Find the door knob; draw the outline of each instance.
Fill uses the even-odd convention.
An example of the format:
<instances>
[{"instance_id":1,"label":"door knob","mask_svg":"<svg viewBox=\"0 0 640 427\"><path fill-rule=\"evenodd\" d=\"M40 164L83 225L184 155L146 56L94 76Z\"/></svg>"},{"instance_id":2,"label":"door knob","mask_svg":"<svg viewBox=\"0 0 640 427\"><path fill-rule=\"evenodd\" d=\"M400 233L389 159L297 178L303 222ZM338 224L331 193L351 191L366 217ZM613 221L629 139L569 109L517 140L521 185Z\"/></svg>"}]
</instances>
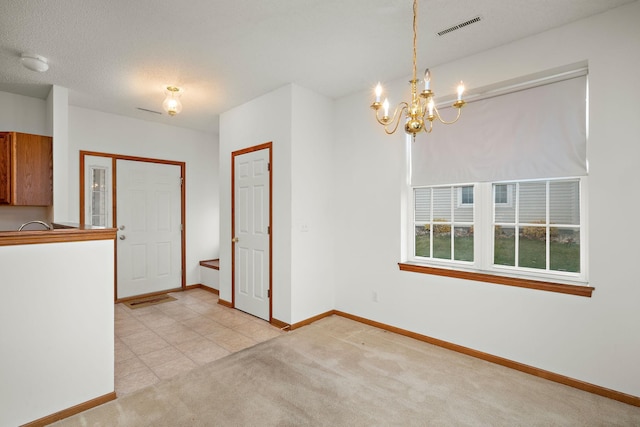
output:
<instances>
[{"instance_id":1,"label":"door knob","mask_svg":"<svg viewBox=\"0 0 640 427\"><path fill-rule=\"evenodd\" d=\"M126 238L126 236L124 235L120 235L119 239L121 240L125 240Z\"/></svg>"},{"instance_id":2,"label":"door knob","mask_svg":"<svg viewBox=\"0 0 640 427\"><path fill-rule=\"evenodd\" d=\"M236 243L240 240L239 239L238 237L234 237L233 239L232 237L232 242L235 243Z\"/></svg>"},{"instance_id":3,"label":"door knob","mask_svg":"<svg viewBox=\"0 0 640 427\"><path fill-rule=\"evenodd\" d=\"M123 226L122 224L119 228L120 230L124 230L125 228L124 224Z\"/></svg>"}]
</instances>

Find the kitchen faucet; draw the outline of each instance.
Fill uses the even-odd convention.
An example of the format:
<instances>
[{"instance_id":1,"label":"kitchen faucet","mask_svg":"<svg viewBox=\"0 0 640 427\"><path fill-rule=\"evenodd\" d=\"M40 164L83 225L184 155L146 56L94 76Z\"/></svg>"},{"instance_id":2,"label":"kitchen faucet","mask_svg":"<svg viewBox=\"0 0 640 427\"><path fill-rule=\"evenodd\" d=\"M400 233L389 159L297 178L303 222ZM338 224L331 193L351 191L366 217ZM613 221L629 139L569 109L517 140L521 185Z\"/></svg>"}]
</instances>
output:
<instances>
[{"instance_id":1,"label":"kitchen faucet","mask_svg":"<svg viewBox=\"0 0 640 427\"><path fill-rule=\"evenodd\" d=\"M37 220L33 220L35 221L30 221L23 224L19 227L18 231L22 231L25 226L35 223L40 224L47 228L47 230L52 230L53 228L53 227L45 222Z\"/></svg>"}]
</instances>

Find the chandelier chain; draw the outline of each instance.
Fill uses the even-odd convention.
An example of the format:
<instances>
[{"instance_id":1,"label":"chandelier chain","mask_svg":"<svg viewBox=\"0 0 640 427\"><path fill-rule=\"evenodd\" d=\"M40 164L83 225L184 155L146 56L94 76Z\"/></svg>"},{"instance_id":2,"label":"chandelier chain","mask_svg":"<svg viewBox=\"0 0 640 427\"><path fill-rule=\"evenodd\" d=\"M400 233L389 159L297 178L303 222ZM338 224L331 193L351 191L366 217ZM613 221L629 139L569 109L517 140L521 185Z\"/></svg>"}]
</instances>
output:
<instances>
[{"instance_id":1,"label":"chandelier chain","mask_svg":"<svg viewBox=\"0 0 640 427\"><path fill-rule=\"evenodd\" d=\"M413 5L413 80L416 81L417 79L417 21L418 7L417 0L414 0Z\"/></svg>"}]
</instances>

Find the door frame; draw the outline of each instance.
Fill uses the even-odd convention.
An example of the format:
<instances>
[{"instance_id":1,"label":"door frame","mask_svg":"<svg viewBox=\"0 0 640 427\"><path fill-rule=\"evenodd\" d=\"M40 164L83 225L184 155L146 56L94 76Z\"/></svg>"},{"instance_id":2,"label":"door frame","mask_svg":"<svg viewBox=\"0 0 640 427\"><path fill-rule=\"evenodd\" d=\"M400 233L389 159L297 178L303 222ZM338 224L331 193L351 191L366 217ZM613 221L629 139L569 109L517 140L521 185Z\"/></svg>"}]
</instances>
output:
<instances>
[{"instance_id":1,"label":"door frame","mask_svg":"<svg viewBox=\"0 0 640 427\"><path fill-rule=\"evenodd\" d=\"M235 243L233 240L235 233L235 157L241 155L265 149L268 149L269 193L269 258L268 262L269 268L269 322L273 322L273 293L272 284L273 270L272 266L273 254L273 241L272 237L273 233L272 215L273 209L273 142L267 142L262 144L238 150L231 153L231 232L232 236L231 247L231 285L232 283L231 307L235 309Z\"/></svg>"},{"instance_id":2,"label":"door frame","mask_svg":"<svg viewBox=\"0 0 640 427\"><path fill-rule=\"evenodd\" d=\"M111 179L112 213L112 220L113 228L117 228L117 169L116 165L118 160L125 160L169 165L180 166L180 175L182 180L180 202L181 222L182 226L181 235L181 286L180 290L186 290L186 208L185 203L186 175L185 177L186 166L186 162L141 157L117 154L88 151L80 150L79 155L79 207L80 211L79 220L80 227L85 226L85 157L89 156L111 158L111 166L112 170ZM124 298L118 301L117 294L117 245L114 245L114 300L116 303L128 300L133 298ZM149 296L157 294L163 294L168 291L153 293L144 296Z\"/></svg>"}]
</instances>

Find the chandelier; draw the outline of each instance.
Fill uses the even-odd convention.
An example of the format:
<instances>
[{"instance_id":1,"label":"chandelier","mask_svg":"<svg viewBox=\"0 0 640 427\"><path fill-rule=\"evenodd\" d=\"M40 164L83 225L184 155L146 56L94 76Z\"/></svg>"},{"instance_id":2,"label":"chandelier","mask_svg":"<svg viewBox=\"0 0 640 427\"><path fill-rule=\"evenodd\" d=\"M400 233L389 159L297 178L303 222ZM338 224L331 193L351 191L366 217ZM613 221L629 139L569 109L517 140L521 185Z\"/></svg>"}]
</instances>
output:
<instances>
[{"instance_id":1,"label":"chandelier","mask_svg":"<svg viewBox=\"0 0 640 427\"><path fill-rule=\"evenodd\" d=\"M416 76L417 28L417 0L413 0L413 77L411 81L411 102L401 102L395 109L392 116L389 116L389 103L387 98L381 104L382 87L379 82L375 89L375 100L371 106L376 112L376 120L382 125L387 134L392 134L397 130L403 114L406 118L405 127L405 133L413 135L414 140L417 133L423 131L430 134L433 127L433 123L435 119L444 124L453 124L460 118L461 109L465 104L462 95L465 87L461 81L457 88L457 100L451 105L457 109L457 114L454 120L448 122L442 118L434 103L434 93L431 89L431 73L427 67L424 76L424 88L419 94L417 89L418 81ZM379 116L381 107L383 111L382 117Z\"/></svg>"},{"instance_id":2,"label":"chandelier","mask_svg":"<svg viewBox=\"0 0 640 427\"><path fill-rule=\"evenodd\" d=\"M174 86L166 86L165 93L166 97L162 104L164 110L172 117L178 114L182 111L182 104L179 98L182 95L183 91L181 88Z\"/></svg>"}]
</instances>

